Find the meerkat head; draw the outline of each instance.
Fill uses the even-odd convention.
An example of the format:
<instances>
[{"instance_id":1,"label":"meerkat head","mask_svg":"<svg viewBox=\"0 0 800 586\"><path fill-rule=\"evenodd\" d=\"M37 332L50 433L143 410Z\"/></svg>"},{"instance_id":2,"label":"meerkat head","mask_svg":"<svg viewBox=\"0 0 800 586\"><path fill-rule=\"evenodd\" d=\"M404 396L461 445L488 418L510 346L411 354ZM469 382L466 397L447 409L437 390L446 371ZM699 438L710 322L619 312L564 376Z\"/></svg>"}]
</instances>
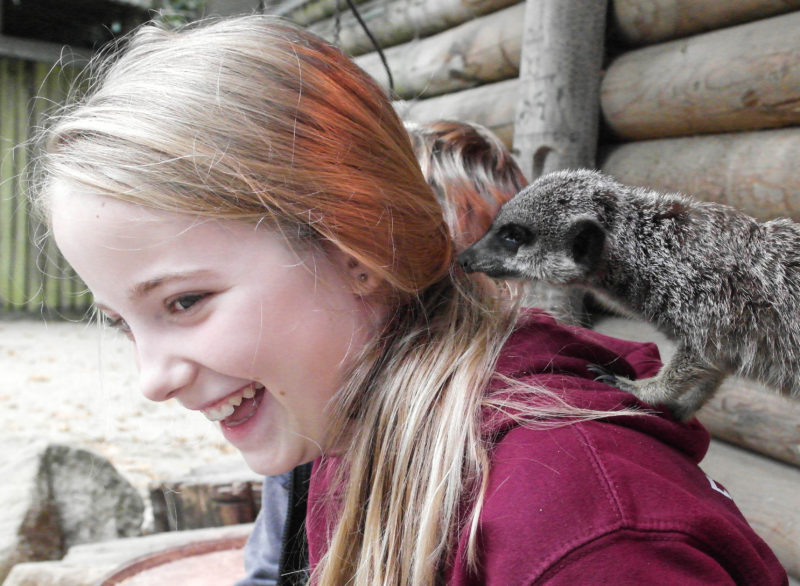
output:
<instances>
[{"instance_id":1,"label":"meerkat head","mask_svg":"<svg viewBox=\"0 0 800 586\"><path fill-rule=\"evenodd\" d=\"M488 231L481 239L459 255L458 261L466 272L482 272L494 278L540 280L555 284L582 284L599 271L603 261L612 210L615 206L616 183L596 172L580 170L556 172L542 176L503 205Z\"/></svg>"}]
</instances>

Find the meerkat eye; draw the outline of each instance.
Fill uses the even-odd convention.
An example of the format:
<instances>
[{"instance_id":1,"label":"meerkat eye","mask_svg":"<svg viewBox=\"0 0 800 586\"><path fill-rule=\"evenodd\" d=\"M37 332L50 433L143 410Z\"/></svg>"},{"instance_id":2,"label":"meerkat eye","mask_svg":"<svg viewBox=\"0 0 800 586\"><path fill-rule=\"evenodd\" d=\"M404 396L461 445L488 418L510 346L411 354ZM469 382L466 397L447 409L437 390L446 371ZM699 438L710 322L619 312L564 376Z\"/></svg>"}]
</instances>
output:
<instances>
[{"instance_id":1,"label":"meerkat eye","mask_svg":"<svg viewBox=\"0 0 800 586\"><path fill-rule=\"evenodd\" d=\"M506 243L517 247L531 243L533 240L533 233L526 227L516 224L507 224L500 228L498 232L498 237Z\"/></svg>"}]
</instances>

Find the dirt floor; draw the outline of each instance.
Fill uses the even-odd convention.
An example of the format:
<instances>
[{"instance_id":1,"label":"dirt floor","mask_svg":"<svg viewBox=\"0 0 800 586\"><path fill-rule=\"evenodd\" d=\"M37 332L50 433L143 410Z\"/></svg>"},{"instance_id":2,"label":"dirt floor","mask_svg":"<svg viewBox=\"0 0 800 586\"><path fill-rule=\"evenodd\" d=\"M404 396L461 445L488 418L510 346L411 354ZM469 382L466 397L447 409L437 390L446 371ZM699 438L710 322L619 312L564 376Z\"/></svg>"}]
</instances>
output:
<instances>
[{"instance_id":1,"label":"dirt floor","mask_svg":"<svg viewBox=\"0 0 800 586\"><path fill-rule=\"evenodd\" d=\"M119 333L103 330L97 325L78 322L37 321L31 320L0 320L0 444L5 437L41 438L89 449L105 456L145 496L150 482L181 475L191 468L228 457L235 452L224 440L219 430L199 413L186 411L174 399L164 403L151 403L139 393L131 343Z\"/></svg>"}]
</instances>

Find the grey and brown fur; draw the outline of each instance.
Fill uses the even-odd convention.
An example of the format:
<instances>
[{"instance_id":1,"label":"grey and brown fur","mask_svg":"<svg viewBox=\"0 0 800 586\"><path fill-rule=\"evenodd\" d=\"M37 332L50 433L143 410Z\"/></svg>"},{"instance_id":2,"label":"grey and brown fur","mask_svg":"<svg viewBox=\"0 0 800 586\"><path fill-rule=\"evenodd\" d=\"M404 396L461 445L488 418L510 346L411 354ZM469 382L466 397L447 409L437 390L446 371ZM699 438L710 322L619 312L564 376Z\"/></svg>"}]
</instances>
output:
<instances>
[{"instance_id":1,"label":"grey and brown fur","mask_svg":"<svg viewBox=\"0 0 800 586\"><path fill-rule=\"evenodd\" d=\"M487 273L491 277L540 280L555 284L581 286L641 316L677 342L676 354L655 378L620 384L648 403L666 405L679 419L687 419L706 402L728 374L737 374L759 380L792 397L800 394L800 226L785 218L761 223L735 209L724 205L699 202L684 196L625 186L595 171L561 171L541 177L502 207L486 235L459 256L459 261L466 271Z\"/></svg>"}]
</instances>

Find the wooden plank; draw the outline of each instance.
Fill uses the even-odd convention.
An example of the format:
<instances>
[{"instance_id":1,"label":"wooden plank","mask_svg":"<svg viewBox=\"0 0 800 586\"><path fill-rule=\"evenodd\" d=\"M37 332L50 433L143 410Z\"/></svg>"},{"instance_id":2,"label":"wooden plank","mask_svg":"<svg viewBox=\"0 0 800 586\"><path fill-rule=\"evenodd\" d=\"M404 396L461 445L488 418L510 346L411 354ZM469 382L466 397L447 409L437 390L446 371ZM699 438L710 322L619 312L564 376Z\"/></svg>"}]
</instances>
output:
<instances>
[{"instance_id":1,"label":"wooden plank","mask_svg":"<svg viewBox=\"0 0 800 586\"><path fill-rule=\"evenodd\" d=\"M602 82L601 93L602 112L609 128L623 140L634 140L781 127L800 123L800 11L789 14L625 53L612 62Z\"/></svg>"},{"instance_id":2,"label":"wooden plank","mask_svg":"<svg viewBox=\"0 0 800 586\"><path fill-rule=\"evenodd\" d=\"M612 22L614 31L618 37L627 43L635 45L647 45L753 21L800 9L800 0L705 0L701 2L694 0L612 0Z\"/></svg>"},{"instance_id":3,"label":"wooden plank","mask_svg":"<svg viewBox=\"0 0 800 586\"><path fill-rule=\"evenodd\" d=\"M768 459L719 441L714 441L701 466L706 473L729 492L745 517L756 532L767 542L789 574L800 579L800 489L800 469Z\"/></svg>"},{"instance_id":4,"label":"wooden plank","mask_svg":"<svg viewBox=\"0 0 800 586\"><path fill-rule=\"evenodd\" d=\"M359 12L370 31L382 48L394 46L415 39L426 37L515 4L525 5L519 0L439 0L424 2L417 0L370 0L359 7ZM374 50L374 46L364 30L350 10L343 10L339 19L332 17L313 24L309 29L336 44L349 55L360 55ZM521 19L517 26L521 26Z\"/></svg>"},{"instance_id":5,"label":"wooden plank","mask_svg":"<svg viewBox=\"0 0 800 586\"><path fill-rule=\"evenodd\" d=\"M428 38L393 47L384 52L393 77L395 94L402 98L428 97L461 90L518 76L522 39L522 20L525 8L523 3L471 21ZM378 54L375 52L356 58L355 62L384 86L388 88L388 78Z\"/></svg>"},{"instance_id":6,"label":"wooden plank","mask_svg":"<svg viewBox=\"0 0 800 586\"><path fill-rule=\"evenodd\" d=\"M425 100L405 101L395 101L395 108L399 115L405 119L418 122L425 122L445 118L479 123L491 129L509 147L513 139L514 127L514 114L517 101L518 87L518 79L511 79Z\"/></svg>"},{"instance_id":7,"label":"wooden plank","mask_svg":"<svg viewBox=\"0 0 800 586\"><path fill-rule=\"evenodd\" d=\"M650 187L661 191L686 193L703 200L729 204L761 220L779 217L788 217L800 222L800 176L795 169L800 158L800 128L786 129L633 142L611 147L600 157L601 168L624 183Z\"/></svg>"},{"instance_id":8,"label":"wooden plank","mask_svg":"<svg viewBox=\"0 0 800 586\"><path fill-rule=\"evenodd\" d=\"M527 0L526 5L520 73L519 101L516 112L514 138L514 149L523 174L532 179L545 172L568 167L594 166L599 124L598 92L603 55L607 1L587 2L583 0Z\"/></svg>"}]
</instances>

